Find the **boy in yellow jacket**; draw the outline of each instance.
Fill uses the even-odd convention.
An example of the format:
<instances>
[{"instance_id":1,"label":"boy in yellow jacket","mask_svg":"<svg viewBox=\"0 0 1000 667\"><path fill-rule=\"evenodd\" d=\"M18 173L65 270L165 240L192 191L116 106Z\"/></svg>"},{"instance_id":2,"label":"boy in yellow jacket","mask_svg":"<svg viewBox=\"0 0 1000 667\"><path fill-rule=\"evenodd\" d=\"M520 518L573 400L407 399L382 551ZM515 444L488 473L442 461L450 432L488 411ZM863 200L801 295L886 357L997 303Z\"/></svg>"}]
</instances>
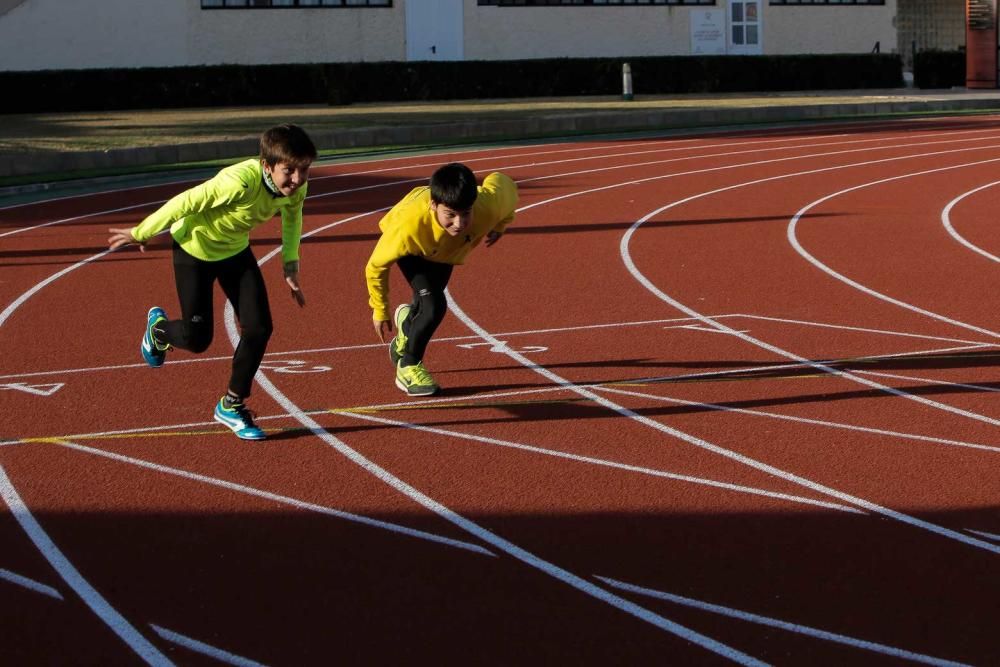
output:
<instances>
[{"instance_id":1,"label":"boy in yellow jacket","mask_svg":"<svg viewBox=\"0 0 1000 667\"><path fill-rule=\"evenodd\" d=\"M422 362L426 348L447 310L445 291L454 266L464 263L469 252L485 239L486 246L491 246L500 238L514 217L518 199L517 187L513 180L500 173L490 173L478 187L473 172L464 164L452 163L441 167L432 175L428 186L415 188L390 210L379 223L382 234L369 260L365 271L375 331L383 343L395 328L396 334L389 342L390 357L396 368L396 386L410 396L428 396L438 391L439 387ZM391 321L388 316L389 268L397 264L413 291L412 302L397 307Z\"/></svg>"},{"instance_id":2,"label":"boy in yellow jacket","mask_svg":"<svg viewBox=\"0 0 1000 667\"><path fill-rule=\"evenodd\" d=\"M253 378L262 360L273 326L264 280L250 247L249 231L280 213L282 222L282 254L285 280L299 306L305 305L298 277L303 202L306 196L309 167L318 154L308 135L300 127L286 123L265 131L260 138L261 158L247 160L221 170L215 177L172 198L134 228L110 229L110 249L136 243L145 251L145 244L168 226L173 240L173 265L182 318L170 321L161 307L155 306L149 310L140 349L149 367L162 367L167 351L174 347L197 353L205 352L213 338L213 285L217 281L235 310L242 336L234 354L228 390L215 406L214 418L231 429L242 440L260 440L266 437L243 402L250 395Z\"/></svg>"}]
</instances>

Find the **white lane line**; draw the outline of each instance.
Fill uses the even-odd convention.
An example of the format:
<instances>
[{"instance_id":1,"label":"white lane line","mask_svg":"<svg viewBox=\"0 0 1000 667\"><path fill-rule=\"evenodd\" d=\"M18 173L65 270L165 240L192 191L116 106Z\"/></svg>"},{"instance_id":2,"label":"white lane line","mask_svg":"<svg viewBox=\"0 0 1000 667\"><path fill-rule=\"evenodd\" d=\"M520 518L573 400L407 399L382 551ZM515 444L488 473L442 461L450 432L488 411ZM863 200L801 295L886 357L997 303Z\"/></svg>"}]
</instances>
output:
<instances>
[{"instance_id":1,"label":"white lane line","mask_svg":"<svg viewBox=\"0 0 1000 667\"><path fill-rule=\"evenodd\" d=\"M98 259L111 252L110 250L106 250L78 262L55 273L35 285L22 294L6 308L0 314L0 328L4 325L6 321L18 308L35 294L48 285L65 275L83 266L90 262Z\"/></svg>"},{"instance_id":2,"label":"white lane line","mask_svg":"<svg viewBox=\"0 0 1000 667\"><path fill-rule=\"evenodd\" d=\"M629 247L633 236L644 223L663 212L685 203L716 194L758 184L845 168L837 166L790 174L785 174L748 181L698 193L663 206L637 220L624 234L620 243L620 256L627 269L639 283L661 300L688 315L697 318L707 325L728 333L748 343L789 359L806 364L820 371L937 409L993 425L1000 425L1000 421L980 414L958 408L917 395L906 393L851 373L844 372L821 363L815 362L746 334L739 332L696 311L664 293L638 269L631 257ZM1000 162L1000 157L959 165L965 167ZM995 333L974 327L977 331L997 337ZM861 164L879 164L893 159L866 162ZM906 156L907 160L920 156ZM808 207L798 213L799 217ZM789 230L789 238L794 237Z\"/></svg>"},{"instance_id":3,"label":"white lane line","mask_svg":"<svg viewBox=\"0 0 1000 667\"><path fill-rule=\"evenodd\" d=\"M671 318L667 319L597 324L519 331L497 334L505 337L543 334L550 333L573 333L581 331L608 328L626 328L688 320L692 318ZM136 363L100 366L93 367L8 374L0 374L0 380L101 371L108 371L138 368L148 368L148 363ZM371 349L385 349L386 343L372 343L341 346L269 352L265 354L265 359L276 357L364 350ZM167 364L183 364L217 362L232 362L232 356L221 356L207 357L199 355L195 357L169 360ZM430 342L436 343L480 340L474 335L443 337ZM724 319L733 315L722 315L712 316L717 319Z\"/></svg>"},{"instance_id":4,"label":"white lane line","mask_svg":"<svg viewBox=\"0 0 1000 667\"><path fill-rule=\"evenodd\" d=\"M793 422L866 433L902 439L913 440L937 444L975 449L1000 453L1000 447L888 430L808 418L765 411L731 407L725 405L692 401L606 386L595 385L591 387L597 391L679 405L689 406L701 409L750 415Z\"/></svg>"},{"instance_id":5,"label":"white lane line","mask_svg":"<svg viewBox=\"0 0 1000 667\"><path fill-rule=\"evenodd\" d=\"M952 200L943 210L941 216L942 223L950 235L962 245L983 256L995 262L1000 263L1000 258L992 254L970 242L955 230L951 221L951 212L955 205L956 205L965 198L984 189L1000 184L1000 181L994 181L969 191Z\"/></svg>"},{"instance_id":6,"label":"white lane line","mask_svg":"<svg viewBox=\"0 0 1000 667\"><path fill-rule=\"evenodd\" d=\"M768 321L797 324L799 325L850 331L855 331L867 333L875 333L893 336L916 338L948 342L963 343L974 345L988 345L993 343L985 343L981 341L975 341L946 337L924 335L890 330L859 327L843 325L839 325L810 321L746 314L733 315L733 316ZM713 319L719 319L714 316L709 316Z\"/></svg>"},{"instance_id":7,"label":"white lane line","mask_svg":"<svg viewBox=\"0 0 1000 667\"><path fill-rule=\"evenodd\" d=\"M694 631L595 585L586 579L540 557L455 512L364 456L328 431L304 412L273 384L263 371L258 371L255 381L289 414L318 438L364 470L414 502L526 565L539 571L623 612L662 630L691 642L707 650L744 665L762 666L766 664L715 639ZM228 337L234 348L238 345L239 335L232 305L227 302L224 319ZM277 248L257 261L262 265L281 251ZM322 228L309 233L318 233Z\"/></svg>"},{"instance_id":8,"label":"white lane line","mask_svg":"<svg viewBox=\"0 0 1000 667\"><path fill-rule=\"evenodd\" d=\"M936 379L924 378L916 376L855 369L851 371L856 373L923 383L937 385L968 389L975 391L986 392L1000 392L1000 388L974 384L952 382Z\"/></svg>"},{"instance_id":9,"label":"white lane line","mask_svg":"<svg viewBox=\"0 0 1000 667\"><path fill-rule=\"evenodd\" d=\"M876 360L918 355L979 349L994 346L993 344L875 329L867 329L842 325L824 324L740 314L707 315L714 320L730 318L749 318L773 320L819 327L880 333L893 336L968 343L966 346L940 349L830 360L824 363L842 363L855 361ZM575 333L588 330L634 327L692 320L694 317L662 319L548 328L497 333L497 337L525 336L553 333ZM0 374L0 380L96 372L149 368L145 362L8 374ZM346 352L385 348L385 343L373 343L267 352L264 359L315 354ZM803 364L784 364L774 366L718 371L696 374L639 379L634 381L653 381L671 378L709 377L715 374L728 374L766 370L801 367ZM170 360L166 364L177 365L222 362L231 362L232 356L198 356ZM474 335L435 338L430 344L480 340Z\"/></svg>"},{"instance_id":10,"label":"white lane line","mask_svg":"<svg viewBox=\"0 0 1000 667\"><path fill-rule=\"evenodd\" d=\"M933 142L921 142L880 147L867 147L791 156L704 168L638 179L630 182L635 184L658 179L725 171L739 168L781 163L798 160L824 158L859 153L868 153L914 147L931 146L996 139L1000 136L982 137L983 138L949 140ZM518 179L518 184L548 180L570 176L578 176L630 168L643 167L690 160L690 158L673 158L669 159L610 166L564 173ZM996 148L992 146L968 147L934 152L921 155L905 155L876 160L871 162L886 162L940 154L961 153ZM618 187L622 184L611 184L584 191L572 193L541 202L545 203L586 193ZM723 153L704 157L722 157L741 153ZM840 169L856 165L842 165L827 168L823 170ZM519 210L526 210L540 204L536 203L524 206ZM742 153L758 153L763 151L746 151ZM516 165L520 167L532 165Z\"/></svg>"},{"instance_id":11,"label":"white lane line","mask_svg":"<svg viewBox=\"0 0 1000 667\"><path fill-rule=\"evenodd\" d=\"M54 440L53 444L88 454L102 457L135 466L248 495L305 510L415 538L490 556L496 556L492 552L474 544L457 540L396 524L323 506L221 479L211 477L87 446L65 440Z\"/></svg>"},{"instance_id":12,"label":"white lane line","mask_svg":"<svg viewBox=\"0 0 1000 667\"><path fill-rule=\"evenodd\" d=\"M151 628L163 639L192 651L212 658L218 661L237 667L265 667L260 663L243 657L180 634L157 625L150 624Z\"/></svg>"},{"instance_id":13,"label":"white lane line","mask_svg":"<svg viewBox=\"0 0 1000 667\"><path fill-rule=\"evenodd\" d=\"M423 507L526 565L655 627L698 645L707 650L744 665L765 665L761 661L728 646L708 636L698 633L612 593L522 548L448 508L367 458L327 431L313 419L302 412L259 371L256 380L267 393L314 435L366 471ZM227 328L232 339L236 334L230 319L231 308L227 308Z\"/></svg>"},{"instance_id":14,"label":"white lane line","mask_svg":"<svg viewBox=\"0 0 1000 667\"><path fill-rule=\"evenodd\" d=\"M32 591L61 601L65 598L55 589L49 586L2 568L0 568L0 579L4 580Z\"/></svg>"},{"instance_id":15,"label":"white lane line","mask_svg":"<svg viewBox=\"0 0 1000 667\"><path fill-rule=\"evenodd\" d=\"M787 228L787 239L798 254L811 264L833 278L864 293L902 308L954 326L986 335L994 339L1000 338L1000 333L951 318L919 307L874 290L836 271L812 255L802 246L797 237L797 229L802 216L815 207L842 195L874 186L924 175L941 173L996 162L998 159L993 159L929 169L884 178L843 189L820 198L801 208L791 219Z\"/></svg>"},{"instance_id":16,"label":"white lane line","mask_svg":"<svg viewBox=\"0 0 1000 667\"><path fill-rule=\"evenodd\" d=\"M649 162L625 165L620 165L591 170L539 177L520 181L525 182L593 172L628 168L688 160L754 153L765 151L800 149L829 145L830 143L820 143L795 146L681 157ZM23 228L17 228L0 234L0 238L57 224L118 212L162 204L166 199L133 205L120 208L89 213ZM396 185L426 183L426 177L397 180L387 183L382 183L308 195L307 200L397 186ZM923 142L874 147L866 147L845 151L822 154L827 155L874 150L885 150L923 145L936 145L960 142L982 141L996 138L996 136L986 136L930 142ZM509 170L523 168L535 168L568 162L574 160L555 160L547 162L500 166L492 169ZM988 130L969 130L962 132L944 132L919 135L907 139L957 135L984 132ZM751 165L779 161L817 157L814 155L794 156L773 160L749 163ZM868 139L848 142L836 142L837 146L847 143L868 143L879 139ZM634 151L620 155L640 154L645 151ZM604 155L585 158L587 159L604 159ZM506 156L496 159L510 159ZM733 166L749 166L746 164Z\"/></svg>"},{"instance_id":17,"label":"white lane line","mask_svg":"<svg viewBox=\"0 0 1000 667\"><path fill-rule=\"evenodd\" d=\"M39 551L62 578L93 612L138 655L150 665L173 665L168 659L140 633L92 587L59 549L30 512L17 492L2 465L0 465L0 495L11 510L14 517Z\"/></svg>"},{"instance_id":18,"label":"white lane line","mask_svg":"<svg viewBox=\"0 0 1000 667\"><path fill-rule=\"evenodd\" d=\"M822 154L813 154L758 161L656 176L593 188L555 197L522 207L518 211L523 211L534 207L568 198L615 188L643 183L667 178L711 172L794 160L809 159L833 155L867 151L868 147ZM88 258L49 277L23 294L0 314L0 328L8 317L24 302L43 287L69 272L105 255L112 251L107 250ZM801 175L891 161L977 150L987 150L996 146L983 146L902 156L795 173L791 175ZM523 179L521 182L616 169L630 168L652 164L659 164L665 161L609 167L566 174L551 175L534 179ZM403 183L416 182L423 179L410 179L396 182L313 195L309 195L306 199L313 199L341 193L370 189L374 187L387 187ZM303 238L321 231L368 215L387 210L389 206L355 215L319 228L307 234L303 234ZM63 222L97 216L105 213L131 209L144 205L135 205L111 211L92 213L65 219L57 222ZM996 137L937 142L927 142L901 145L902 147L975 141ZM788 174L752 182L754 183L788 177ZM16 233L30 228L23 228L6 234ZM870 150L883 150L888 147L878 147ZM44 226L56 223L46 223L39 226ZM901 146L893 146L887 148L897 148Z\"/></svg>"},{"instance_id":19,"label":"white lane line","mask_svg":"<svg viewBox=\"0 0 1000 667\"><path fill-rule=\"evenodd\" d=\"M35 225L30 227L16 228L6 232L0 233L0 238L6 237L20 233L39 229L54 225L102 215L121 212L161 204L167 200L160 200L156 201L148 202L123 207L69 217Z\"/></svg>"},{"instance_id":20,"label":"white lane line","mask_svg":"<svg viewBox=\"0 0 1000 667\"><path fill-rule=\"evenodd\" d=\"M854 496L722 447L646 417L615 403L596 393L572 382L539 365L515 351L507 348L504 353L554 383L569 389L623 416L627 417L656 430L698 447L801 486L909 525L993 553L1000 554L1000 546L970 537L964 534L877 504L873 502ZM470 328L486 340L500 347L501 343L469 317L449 295L451 310Z\"/></svg>"},{"instance_id":21,"label":"white lane line","mask_svg":"<svg viewBox=\"0 0 1000 667\"><path fill-rule=\"evenodd\" d=\"M683 405L687 404L703 409L736 412L751 415L862 432L905 439L992 451L1000 448L984 444L940 438L911 433L865 427L846 423L825 421L758 410L745 409L708 403L695 402L648 393L625 390L618 387L639 384L639 381L625 381L607 384L584 384L579 386L588 389ZM551 385L542 388L490 393L422 400L418 406L429 409L439 407L446 410L453 404L477 404L485 408L496 407L503 408L503 405L492 405L487 402L502 398L519 398L544 394L563 393L575 393L563 386ZM57 438L69 441L107 439L130 435L140 435L163 432L173 432L196 428L206 428L218 433L224 433L214 420L194 423L178 424L66 435ZM349 413L353 414L400 409L413 409L413 401L405 401L346 408L328 408L303 411L308 416L319 416L331 413ZM0 447L37 444L38 438L0 441ZM256 417L257 422L291 419L290 415L284 413ZM40 438L50 442L57 437L53 436Z\"/></svg>"},{"instance_id":22,"label":"white lane line","mask_svg":"<svg viewBox=\"0 0 1000 667\"><path fill-rule=\"evenodd\" d=\"M865 514L865 512L853 507L752 487L674 473L546 448L427 426L348 411L337 411L336 414L357 419L464 440L483 443L593 465L731 491L738 493L754 495L852 513Z\"/></svg>"},{"instance_id":23,"label":"white lane line","mask_svg":"<svg viewBox=\"0 0 1000 667\"><path fill-rule=\"evenodd\" d=\"M673 383L691 380L725 380L734 375L738 376L769 373L769 372L810 368L812 363L819 363L829 365L845 366L854 364L871 363L897 359L910 359L919 360L925 356L964 351L977 350L994 346L987 344L975 344L975 345L897 353L822 360L817 362L801 363L773 364L704 372L630 379L619 381L618 384L631 383Z\"/></svg>"},{"instance_id":24,"label":"white lane line","mask_svg":"<svg viewBox=\"0 0 1000 667\"><path fill-rule=\"evenodd\" d=\"M970 533L973 533L986 538L993 540L1000 541L1000 534L991 533L982 531L968 529Z\"/></svg>"},{"instance_id":25,"label":"white lane line","mask_svg":"<svg viewBox=\"0 0 1000 667\"><path fill-rule=\"evenodd\" d=\"M309 180L322 180L354 177L402 169L413 169L440 165L440 158L449 156L491 153L485 157L462 159L464 163L545 155L613 149L623 142L611 140L601 145L508 154L501 152L556 146L566 146L566 142L526 144L519 144L506 149L496 147L463 149L448 151L422 151L418 148L413 151L437 156L438 161L351 172L344 174L320 174L313 176ZM759 145L784 141L809 141L817 139L850 136L846 133L797 136L793 128L786 132L779 131L762 135L753 131L745 133L748 140L719 144L703 144L679 147L673 150L689 150L746 145ZM156 183L54 197L0 207L2 211L57 202L125 192L133 192L152 188L178 186L198 182L205 179L187 177ZM421 155L410 154L396 157L378 157L367 160L350 161L348 156L321 158L317 165L323 172L346 166L353 168L359 165L378 164L419 159ZM729 130L714 131L709 129L702 132L708 137L680 138L662 134L663 139L655 139L645 144L675 144L693 143L703 139L713 139L716 134L730 134ZM941 131L913 135L907 139L964 134L985 133L990 132L990 128L951 131L947 124L934 129ZM903 129L898 126L882 123L874 123L865 127L890 130ZM891 141L892 136L853 141L857 143ZM847 126L832 124L824 127L834 129ZM215 173L217 169L201 169ZM602 159L603 153L593 158ZM47 226L57 222L51 222L41 226ZM60 222L77 219L71 218Z\"/></svg>"},{"instance_id":26,"label":"white lane line","mask_svg":"<svg viewBox=\"0 0 1000 667\"><path fill-rule=\"evenodd\" d=\"M964 664L902 649L895 647L818 629L803 625L780 620L661 591L626 583L615 579L595 575L595 578L617 589L628 592L669 602L735 619L791 632L797 634L915 662L943 667L962 667Z\"/></svg>"}]
</instances>

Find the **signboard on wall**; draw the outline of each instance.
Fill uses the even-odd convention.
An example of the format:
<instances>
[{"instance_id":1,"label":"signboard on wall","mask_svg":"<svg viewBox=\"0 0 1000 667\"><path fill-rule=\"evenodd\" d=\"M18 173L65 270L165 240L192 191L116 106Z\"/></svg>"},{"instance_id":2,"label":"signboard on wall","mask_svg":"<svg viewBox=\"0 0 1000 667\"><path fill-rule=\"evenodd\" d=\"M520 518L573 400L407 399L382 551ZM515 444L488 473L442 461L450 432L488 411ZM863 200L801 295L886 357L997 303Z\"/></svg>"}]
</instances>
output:
<instances>
[{"instance_id":1,"label":"signboard on wall","mask_svg":"<svg viewBox=\"0 0 1000 667\"><path fill-rule=\"evenodd\" d=\"M966 17L967 21L966 40L966 87L971 88L996 88L998 83L997 70L998 66L997 57L997 27L996 6L994 0L967 0Z\"/></svg>"},{"instance_id":2,"label":"signboard on wall","mask_svg":"<svg viewBox=\"0 0 1000 667\"><path fill-rule=\"evenodd\" d=\"M725 9L699 9L690 11L691 55L723 55L727 54L726 23Z\"/></svg>"}]
</instances>

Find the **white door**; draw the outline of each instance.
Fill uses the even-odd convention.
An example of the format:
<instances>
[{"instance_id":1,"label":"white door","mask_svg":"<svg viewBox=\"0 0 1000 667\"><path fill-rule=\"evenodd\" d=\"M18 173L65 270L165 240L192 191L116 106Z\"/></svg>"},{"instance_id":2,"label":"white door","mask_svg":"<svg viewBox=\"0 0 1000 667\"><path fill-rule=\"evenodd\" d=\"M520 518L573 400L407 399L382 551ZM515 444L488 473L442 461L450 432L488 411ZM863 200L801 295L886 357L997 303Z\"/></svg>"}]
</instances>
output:
<instances>
[{"instance_id":1,"label":"white door","mask_svg":"<svg viewBox=\"0 0 1000 667\"><path fill-rule=\"evenodd\" d=\"M728 54L733 55L760 55L762 51L762 17L761 6L762 0L729 0L728 23L729 27L728 44Z\"/></svg>"},{"instance_id":2,"label":"white door","mask_svg":"<svg viewBox=\"0 0 1000 667\"><path fill-rule=\"evenodd\" d=\"M463 60L463 0L405 0L406 40L407 61L433 60Z\"/></svg>"}]
</instances>

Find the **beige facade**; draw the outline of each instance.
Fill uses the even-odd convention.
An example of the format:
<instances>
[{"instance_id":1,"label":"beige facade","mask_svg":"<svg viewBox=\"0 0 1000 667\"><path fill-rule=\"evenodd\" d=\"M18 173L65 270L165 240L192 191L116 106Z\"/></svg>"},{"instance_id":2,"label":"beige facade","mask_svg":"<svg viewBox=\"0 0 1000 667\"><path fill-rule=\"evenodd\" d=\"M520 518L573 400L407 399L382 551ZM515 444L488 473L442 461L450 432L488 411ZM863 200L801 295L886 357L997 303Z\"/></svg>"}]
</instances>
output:
<instances>
[{"instance_id":1,"label":"beige facade","mask_svg":"<svg viewBox=\"0 0 1000 667\"><path fill-rule=\"evenodd\" d=\"M431 0L396 0L390 8L201 9L201 0L0 0L0 68L16 70L319 62L406 61L408 39L412 46L426 30L414 30L414 15ZM626 57L691 54L693 13L713 11L720 17L730 16L730 0L716 0L716 4L695 6L523 7L481 6L474 0L437 0L435 12L446 6L462 12L457 52L466 60L571 57ZM760 54L839 53L866 53L878 43L882 52L897 51L897 2L923 3L941 12L931 24L953 26L964 21L964 9L955 5L962 0L885 0L885 5L772 5L769 0L758 0ZM431 42L426 49L410 49L409 53L442 53ZM959 38L961 30L949 28L948 44ZM732 27L725 23L721 31L731 37ZM408 35L406 3L411 23Z\"/></svg>"},{"instance_id":2,"label":"beige facade","mask_svg":"<svg viewBox=\"0 0 1000 667\"><path fill-rule=\"evenodd\" d=\"M391 8L202 10L200 0L22 0L0 16L0 68L13 71L30 70L205 65L405 60L405 28L401 1Z\"/></svg>"},{"instance_id":3,"label":"beige facade","mask_svg":"<svg viewBox=\"0 0 1000 667\"><path fill-rule=\"evenodd\" d=\"M782 55L813 53L869 53L878 45L881 52L892 53L897 51L897 31L894 24L897 8L897 0L886 0L886 5L873 5L793 6L765 5L764 19L766 35L764 39L764 53Z\"/></svg>"}]
</instances>

